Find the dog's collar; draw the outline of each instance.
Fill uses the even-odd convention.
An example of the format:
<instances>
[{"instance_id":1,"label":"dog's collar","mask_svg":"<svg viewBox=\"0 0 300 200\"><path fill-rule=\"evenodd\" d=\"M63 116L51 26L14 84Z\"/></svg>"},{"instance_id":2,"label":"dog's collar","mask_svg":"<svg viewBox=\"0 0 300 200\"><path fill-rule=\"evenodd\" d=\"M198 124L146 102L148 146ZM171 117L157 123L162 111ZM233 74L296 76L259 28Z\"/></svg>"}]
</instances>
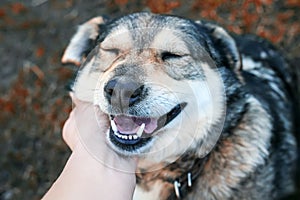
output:
<instances>
[{"instance_id":1,"label":"dog's collar","mask_svg":"<svg viewBox=\"0 0 300 200\"><path fill-rule=\"evenodd\" d=\"M206 160L206 156L205 158L196 158L194 157L189 159L194 159L190 167L183 169L186 171L185 172L181 174L172 181L173 185L173 191L167 199L181 199L185 197L193 188L194 183L201 173L204 166L204 161ZM184 155L179 161L180 162L186 162L184 163L190 162ZM171 180L167 180L165 181L169 181ZM174 163L170 164L173 165Z\"/></svg>"},{"instance_id":2,"label":"dog's collar","mask_svg":"<svg viewBox=\"0 0 300 200\"><path fill-rule=\"evenodd\" d=\"M157 181L162 181L164 186L163 191L164 189L163 199L173 200L176 199L181 199L187 196L189 192L191 192L193 188L195 180L198 178L201 173L205 162L208 157L200 158L193 154L187 153L180 157L177 161L172 163L160 170L151 172L141 173L137 173L137 183L142 187L146 189L150 189L151 182L153 183Z\"/></svg>"}]
</instances>

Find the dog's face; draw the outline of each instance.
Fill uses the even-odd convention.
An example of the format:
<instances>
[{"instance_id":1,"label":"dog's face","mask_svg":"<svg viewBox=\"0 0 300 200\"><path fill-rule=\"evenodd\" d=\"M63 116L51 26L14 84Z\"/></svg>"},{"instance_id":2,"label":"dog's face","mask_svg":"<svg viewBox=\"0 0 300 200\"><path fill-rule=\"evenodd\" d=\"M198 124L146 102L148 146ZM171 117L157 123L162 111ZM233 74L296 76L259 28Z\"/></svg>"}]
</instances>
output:
<instances>
[{"instance_id":1,"label":"dog's face","mask_svg":"<svg viewBox=\"0 0 300 200\"><path fill-rule=\"evenodd\" d=\"M82 66L74 85L75 95L80 99L92 102L100 107L101 111L105 113L111 122L109 131L107 133L107 141L114 150L123 155L137 155L143 157L150 157L158 162L168 159L174 158L188 150L194 149L200 153L205 153L211 149L217 140L219 134L211 133L212 127L217 125L221 126L225 109L224 87L218 69L223 61L208 37L209 32L215 30L185 19L169 16L154 15L146 13L138 13L121 18L105 25L106 30L89 22L81 27L78 32L85 32L94 35L90 28L94 27L99 36L97 44L89 54ZM79 37L77 32L68 49L73 48L81 42L83 36ZM228 53L226 62L230 63L235 55ZM80 55L85 49L78 49ZM95 40L95 35L89 38ZM67 49L66 54L71 51Z\"/></svg>"}]
</instances>

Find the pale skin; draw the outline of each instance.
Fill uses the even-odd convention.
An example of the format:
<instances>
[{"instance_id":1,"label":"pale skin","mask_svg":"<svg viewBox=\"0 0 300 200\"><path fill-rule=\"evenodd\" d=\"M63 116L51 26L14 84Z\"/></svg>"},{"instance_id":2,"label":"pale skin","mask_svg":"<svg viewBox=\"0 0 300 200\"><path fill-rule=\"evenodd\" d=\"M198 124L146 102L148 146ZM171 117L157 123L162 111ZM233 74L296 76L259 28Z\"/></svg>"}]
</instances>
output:
<instances>
[{"instance_id":1,"label":"pale skin","mask_svg":"<svg viewBox=\"0 0 300 200\"><path fill-rule=\"evenodd\" d=\"M72 200L91 199L128 200L132 198L136 182L134 171L135 171L137 164L137 158L125 158L117 154L108 146L105 138L105 134L107 130L107 117L98 110L95 106L90 103L82 102L72 96L73 101L76 105L65 124L63 130L63 138L72 151L72 153L67 162L61 174L42 199L45 200ZM83 131L88 134L87 140L92 141L83 142L80 136L80 131ZM95 147L90 147L89 144L93 144L93 135L100 136ZM99 117L97 121L95 114ZM90 148L96 150L89 151Z\"/></svg>"}]
</instances>

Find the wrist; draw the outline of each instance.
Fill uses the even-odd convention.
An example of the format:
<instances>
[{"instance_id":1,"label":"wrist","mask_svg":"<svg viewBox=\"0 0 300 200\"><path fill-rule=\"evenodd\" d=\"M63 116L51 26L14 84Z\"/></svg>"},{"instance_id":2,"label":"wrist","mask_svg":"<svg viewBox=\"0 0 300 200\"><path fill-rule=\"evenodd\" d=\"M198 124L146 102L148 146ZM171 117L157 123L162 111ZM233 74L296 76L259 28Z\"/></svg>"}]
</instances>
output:
<instances>
[{"instance_id":1,"label":"wrist","mask_svg":"<svg viewBox=\"0 0 300 200\"><path fill-rule=\"evenodd\" d=\"M136 183L135 174L133 173L128 173L109 167L101 162L97 161L82 145L77 145L70 157L63 171L60 176L48 192L44 197L45 200L50 199L66 200L77 199L99 199L97 198L114 200L125 199L132 199L132 197Z\"/></svg>"},{"instance_id":2,"label":"wrist","mask_svg":"<svg viewBox=\"0 0 300 200\"><path fill-rule=\"evenodd\" d=\"M130 160L122 158L122 161L118 155L114 155L110 152L107 152L106 160L99 161L96 156L91 155L82 145L78 145L78 146L73 153L71 162L72 165L76 165L80 168L78 173L86 174L84 178L84 182L93 182L96 187L99 191L103 190L107 190L108 187L112 189L107 191L109 192L107 198L103 196L106 192L101 191L102 199L118 199L121 197L125 199L131 199L136 183L136 177L134 172L136 168L136 162L130 158ZM116 194L110 194L112 193L116 192ZM105 184L102 184L104 180ZM128 198L124 198L124 197L128 196ZM126 165L126 168L123 166Z\"/></svg>"}]
</instances>

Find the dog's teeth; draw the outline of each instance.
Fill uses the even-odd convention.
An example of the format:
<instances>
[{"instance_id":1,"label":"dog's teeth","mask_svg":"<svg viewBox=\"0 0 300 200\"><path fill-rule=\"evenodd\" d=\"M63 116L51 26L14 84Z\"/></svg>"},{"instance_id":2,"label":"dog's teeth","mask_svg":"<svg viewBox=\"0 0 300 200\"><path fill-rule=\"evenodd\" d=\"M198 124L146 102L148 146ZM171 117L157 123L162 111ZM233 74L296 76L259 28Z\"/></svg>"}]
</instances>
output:
<instances>
[{"instance_id":1,"label":"dog's teeth","mask_svg":"<svg viewBox=\"0 0 300 200\"><path fill-rule=\"evenodd\" d=\"M145 127L145 126L144 122L139 128L136 134L137 134L138 137L141 137Z\"/></svg>"},{"instance_id":2,"label":"dog's teeth","mask_svg":"<svg viewBox=\"0 0 300 200\"><path fill-rule=\"evenodd\" d=\"M111 120L111 125L112 129L116 134L118 130L117 131L117 127L114 121L115 120Z\"/></svg>"},{"instance_id":3,"label":"dog's teeth","mask_svg":"<svg viewBox=\"0 0 300 200\"><path fill-rule=\"evenodd\" d=\"M129 140L132 140L132 135L130 135L128 136Z\"/></svg>"},{"instance_id":4,"label":"dog's teeth","mask_svg":"<svg viewBox=\"0 0 300 200\"><path fill-rule=\"evenodd\" d=\"M134 138L132 139L138 139L138 136L136 135L131 136Z\"/></svg>"}]
</instances>

